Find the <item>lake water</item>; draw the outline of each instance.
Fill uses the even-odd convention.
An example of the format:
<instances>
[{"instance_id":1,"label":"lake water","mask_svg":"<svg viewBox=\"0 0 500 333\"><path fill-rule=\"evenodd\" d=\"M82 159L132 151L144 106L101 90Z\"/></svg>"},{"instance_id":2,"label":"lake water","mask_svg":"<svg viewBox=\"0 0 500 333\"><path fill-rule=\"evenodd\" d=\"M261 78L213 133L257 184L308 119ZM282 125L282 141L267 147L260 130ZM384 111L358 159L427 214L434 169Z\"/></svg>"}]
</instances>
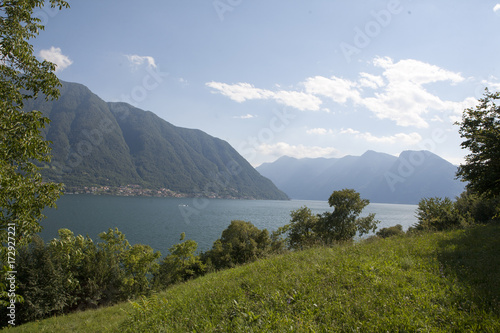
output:
<instances>
[{"instance_id":1,"label":"lake water","mask_svg":"<svg viewBox=\"0 0 500 333\"><path fill-rule=\"evenodd\" d=\"M41 235L45 242L57 237L57 229L68 228L76 234L88 235L94 240L98 240L98 234L111 228L117 228L124 233L131 244L141 243L146 244L166 255L171 246L179 242L179 237L182 232L186 232L186 239L193 239L198 243L200 251L208 250L232 220L242 220L251 222L260 229L266 228L271 232L288 223L290 219L290 212L303 206L309 207L314 214L332 210L326 201L307 201L303 200L281 201L257 200L234 200L179 198L123 197L84 195L64 195L57 201L58 209L46 209L45 214L48 218L41 221L43 228ZM380 222L378 229L400 224L406 229L417 221L415 217L416 205L382 204L373 203L366 207L362 214L374 213Z\"/></svg>"}]
</instances>

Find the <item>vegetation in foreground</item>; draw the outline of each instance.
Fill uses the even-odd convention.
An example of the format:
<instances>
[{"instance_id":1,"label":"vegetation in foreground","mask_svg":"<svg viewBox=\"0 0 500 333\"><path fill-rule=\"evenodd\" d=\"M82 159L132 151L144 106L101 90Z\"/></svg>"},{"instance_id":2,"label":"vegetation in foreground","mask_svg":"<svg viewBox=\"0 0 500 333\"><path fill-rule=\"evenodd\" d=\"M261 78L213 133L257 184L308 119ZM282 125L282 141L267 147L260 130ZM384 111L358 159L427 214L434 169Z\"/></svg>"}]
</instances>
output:
<instances>
[{"instance_id":1,"label":"vegetation in foreground","mask_svg":"<svg viewBox=\"0 0 500 333\"><path fill-rule=\"evenodd\" d=\"M244 332L286 331L305 332L342 331L430 331L434 332L467 331L495 332L500 330L500 241L500 224L491 224L460 230L417 234L374 239L358 243L347 243L330 247L318 247L276 256L231 269L209 274L189 282L171 286L166 291L135 302L33 322L12 329L13 332L51 332L55 331L88 332L120 331L129 332L205 332L219 331Z\"/></svg>"}]
</instances>

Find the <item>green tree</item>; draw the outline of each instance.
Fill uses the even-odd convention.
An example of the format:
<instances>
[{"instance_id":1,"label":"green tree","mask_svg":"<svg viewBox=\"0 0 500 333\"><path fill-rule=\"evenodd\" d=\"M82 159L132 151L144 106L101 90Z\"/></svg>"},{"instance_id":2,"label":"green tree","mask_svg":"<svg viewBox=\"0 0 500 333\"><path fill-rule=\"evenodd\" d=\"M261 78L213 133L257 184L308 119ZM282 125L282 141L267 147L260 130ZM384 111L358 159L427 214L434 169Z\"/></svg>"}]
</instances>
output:
<instances>
[{"instance_id":1,"label":"green tree","mask_svg":"<svg viewBox=\"0 0 500 333\"><path fill-rule=\"evenodd\" d=\"M0 258L3 268L2 272L6 271L6 245L9 241L19 247L30 242L33 235L42 230L38 222L43 216L42 212L45 207L54 207L63 186L52 183L44 183L35 162L40 161L50 162L49 144L41 135L40 130L50 121L38 111L23 112L24 100L43 95L47 100L57 98L59 93L57 88L60 84L55 74L55 65L47 61L39 62L33 54L33 47L28 41L36 36L44 27L34 15L34 9L44 7L45 0L20 0L18 1L0 1L0 8L0 210ZM5 290L4 276L3 272L0 276L0 304L5 305L4 299L8 296ZM61 8L69 6L65 0L50 0L50 6ZM15 233L8 234L9 228L15 227Z\"/></svg>"},{"instance_id":2,"label":"green tree","mask_svg":"<svg viewBox=\"0 0 500 333\"><path fill-rule=\"evenodd\" d=\"M125 294L129 297L141 295L148 293L152 288L152 278L157 271L159 266L157 260L161 257L161 253L158 251L155 252L150 246L141 244L134 244L125 254L123 262L125 273L124 283L125 289Z\"/></svg>"},{"instance_id":3,"label":"green tree","mask_svg":"<svg viewBox=\"0 0 500 333\"><path fill-rule=\"evenodd\" d=\"M55 65L47 61L40 62L35 56L29 40L36 37L44 27L39 18L35 17L34 10L44 6L45 0L21 0L19 1L0 1L0 173L0 240L2 245L8 240L6 230L10 222L16 226L16 244L19 246L30 242L31 236L40 231L41 227L38 222L43 216L42 211L46 206L53 207L60 194L61 186L53 183L44 183L34 161L50 161L50 154L49 142L45 141L39 131L50 121L38 111L23 112L23 101L42 95L48 100L58 98L59 92L57 88L60 84L55 74ZM61 8L69 6L65 0L50 0L50 6Z\"/></svg>"},{"instance_id":4,"label":"green tree","mask_svg":"<svg viewBox=\"0 0 500 333\"><path fill-rule=\"evenodd\" d=\"M18 306L19 323L42 319L51 315L61 314L67 306L70 296L66 292L65 287L65 275L59 263L54 259L50 250L39 236L35 236L29 246L24 246L20 248L17 256L17 279L19 286L18 292L22 294L25 301Z\"/></svg>"},{"instance_id":5,"label":"green tree","mask_svg":"<svg viewBox=\"0 0 500 333\"><path fill-rule=\"evenodd\" d=\"M479 194L471 192L470 190L465 190L460 196L456 198L455 207L459 215L461 216L470 223L486 223L500 216L500 196L490 197L484 194Z\"/></svg>"},{"instance_id":6,"label":"green tree","mask_svg":"<svg viewBox=\"0 0 500 333\"><path fill-rule=\"evenodd\" d=\"M99 243L100 254L104 259L107 265L105 280L107 287L105 290L107 294L106 296L109 301L113 301L125 298L129 298L136 295L148 293L151 289L153 284L152 279L157 272L159 266L158 260L161 256L160 252L153 250L149 245L136 244L131 246L123 233L116 228L110 229L106 232L100 233L99 236L104 242Z\"/></svg>"},{"instance_id":7,"label":"green tree","mask_svg":"<svg viewBox=\"0 0 500 333\"><path fill-rule=\"evenodd\" d=\"M401 224L397 224L397 225L385 228L383 228L376 233L377 236L382 238L386 238L394 236L400 236L405 234L403 230L403 228Z\"/></svg>"},{"instance_id":8,"label":"green tree","mask_svg":"<svg viewBox=\"0 0 500 333\"><path fill-rule=\"evenodd\" d=\"M271 245L271 240L267 229L261 230L256 227L250 222L235 220L222 232L221 238L215 241L211 250L203 255L205 261L209 261L214 269L220 269L233 267L239 264L250 262L262 257L270 251Z\"/></svg>"},{"instance_id":9,"label":"green tree","mask_svg":"<svg viewBox=\"0 0 500 333\"><path fill-rule=\"evenodd\" d=\"M313 215L308 207L305 206L293 211L290 213L291 218L290 223L278 229L277 233L282 234L287 234L286 242L289 248L298 250L316 244L320 241L318 235L315 231L318 227L319 217L318 215Z\"/></svg>"},{"instance_id":10,"label":"green tree","mask_svg":"<svg viewBox=\"0 0 500 333\"><path fill-rule=\"evenodd\" d=\"M334 207L334 212L326 212L322 214L316 226L316 231L325 243L329 244L335 241L346 241L351 240L355 237L357 233L361 236L377 229L377 225L380 221L374 219L375 214L370 214L365 217L359 217L363 209L369 204L369 200L361 198L359 193L352 189L344 189L342 190L333 192L328 201L330 207Z\"/></svg>"},{"instance_id":11,"label":"green tree","mask_svg":"<svg viewBox=\"0 0 500 333\"><path fill-rule=\"evenodd\" d=\"M93 241L88 237L84 237L81 235L75 236L73 232L68 229L60 229L58 232L59 238L54 239L50 242L49 247L53 258L60 266L64 275L63 284L63 288L68 296L66 299L66 306L70 308L75 307L81 302L84 292L82 289L84 288L83 284L87 282L86 279L81 279L81 272L85 264L89 262L85 260L87 256L91 256L96 252L96 247Z\"/></svg>"},{"instance_id":12,"label":"green tree","mask_svg":"<svg viewBox=\"0 0 500 333\"><path fill-rule=\"evenodd\" d=\"M169 249L170 254L162 260L157 278L159 284L165 286L187 280L194 277L201 275L205 272L205 264L201 261L200 256L196 254L198 244L193 240L186 240L186 241L176 244ZM182 232L180 240L184 241L185 234Z\"/></svg>"},{"instance_id":13,"label":"green tree","mask_svg":"<svg viewBox=\"0 0 500 333\"><path fill-rule=\"evenodd\" d=\"M500 195L500 107L495 104L496 100L500 99L500 93L490 93L487 88L484 96L476 107L464 110L461 122L457 123L460 127L459 132L461 137L465 139L460 146L464 149L468 149L470 152L465 159L465 164L461 164L457 172L457 176L468 182L467 187L471 191L491 197Z\"/></svg>"},{"instance_id":14,"label":"green tree","mask_svg":"<svg viewBox=\"0 0 500 333\"><path fill-rule=\"evenodd\" d=\"M419 203L416 212L416 216L419 222L413 227L417 230L425 230L440 231L460 227L464 221L456 209L454 202L446 197L444 199L437 197L432 198L424 198Z\"/></svg>"}]
</instances>

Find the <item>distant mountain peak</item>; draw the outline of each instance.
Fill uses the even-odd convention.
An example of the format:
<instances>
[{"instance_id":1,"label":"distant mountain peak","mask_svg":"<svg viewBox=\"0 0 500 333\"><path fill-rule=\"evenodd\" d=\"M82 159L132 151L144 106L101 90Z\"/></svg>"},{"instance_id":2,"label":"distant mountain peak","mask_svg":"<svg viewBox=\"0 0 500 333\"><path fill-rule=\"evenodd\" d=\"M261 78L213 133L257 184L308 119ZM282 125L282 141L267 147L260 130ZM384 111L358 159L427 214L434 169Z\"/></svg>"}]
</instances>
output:
<instances>
[{"instance_id":1,"label":"distant mountain peak","mask_svg":"<svg viewBox=\"0 0 500 333\"><path fill-rule=\"evenodd\" d=\"M455 179L456 167L432 152L407 150L400 153L398 157L384 153L369 150L360 156L347 156L337 159L331 159L326 164L324 159L304 159L288 160L288 164L276 163L270 163L256 168L261 174L270 179L282 190L292 198L297 199L326 200L334 190L339 190L345 188L353 188L362 194L361 196L368 199L372 202L417 204L423 197L446 196L453 198L459 195L464 189L465 184Z\"/></svg>"}]
</instances>

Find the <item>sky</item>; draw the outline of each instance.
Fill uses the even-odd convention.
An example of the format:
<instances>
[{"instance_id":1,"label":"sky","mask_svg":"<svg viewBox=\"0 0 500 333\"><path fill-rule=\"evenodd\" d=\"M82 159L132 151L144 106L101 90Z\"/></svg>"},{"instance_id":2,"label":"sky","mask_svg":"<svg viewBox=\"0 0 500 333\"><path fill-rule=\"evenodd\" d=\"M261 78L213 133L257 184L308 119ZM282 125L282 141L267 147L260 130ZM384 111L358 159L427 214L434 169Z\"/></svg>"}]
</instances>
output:
<instances>
[{"instance_id":1,"label":"sky","mask_svg":"<svg viewBox=\"0 0 500 333\"><path fill-rule=\"evenodd\" d=\"M493 91L500 91L500 0L380 0L365 1L355 0L161 0L135 1L69 0L70 10L39 9L34 13L46 27L32 43L37 57L57 63L57 75L62 80L84 84L106 102L123 101L152 112L176 126L200 129L211 135L227 141L254 166L273 161L284 155L299 158L358 156L369 150L398 156L403 150L429 150L457 165L463 162L467 151L461 150L457 124L465 108L476 106L486 87Z\"/></svg>"}]
</instances>

